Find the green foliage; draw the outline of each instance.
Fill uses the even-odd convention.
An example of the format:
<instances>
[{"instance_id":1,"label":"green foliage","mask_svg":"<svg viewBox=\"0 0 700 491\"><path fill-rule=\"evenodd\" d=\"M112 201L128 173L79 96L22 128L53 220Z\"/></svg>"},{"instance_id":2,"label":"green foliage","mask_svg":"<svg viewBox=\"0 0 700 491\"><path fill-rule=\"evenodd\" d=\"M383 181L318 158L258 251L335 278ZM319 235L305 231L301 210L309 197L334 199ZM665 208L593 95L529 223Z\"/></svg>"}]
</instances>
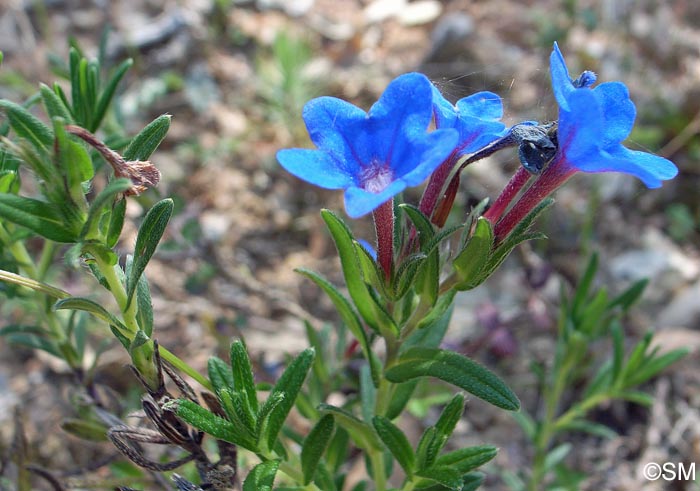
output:
<instances>
[{"instance_id":1,"label":"green foliage","mask_svg":"<svg viewBox=\"0 0 700 491\"><path fill-rule=\"evenodd\" d=\"M594 287L598 264L598 256L594 253L588 262L573 293L569 296L562 293L558 334L553 365L543 373L545 413L540 416L533 416L524 411L516 418L528 438L533 442L535 453L532 472L527 476L513 476L511 489L541 489L545 482L552 481L552 488L570 489L564 483L577 481L576 473L562 462L572 447L567 444L552 446L553 442L568 432L579 431L607 438L616 436L612 430L586 418L589 412L602 404L617 400L626 400L649 406L654 399L637 388L687 354L687 350L679 349L660 354L658 347L652 348L652 332L648 334L634 346L629 354L625 356L625 336L621 321L626 313L642 296L647 280L641 280L634 283L617 296L611 298L605 286L598 289ZM583 383L583 390L568 406L564 405L567 387ZM601 358L599 344L605 341L611 344L612 354L609 358Z\"/></svg>"}]
</instances>

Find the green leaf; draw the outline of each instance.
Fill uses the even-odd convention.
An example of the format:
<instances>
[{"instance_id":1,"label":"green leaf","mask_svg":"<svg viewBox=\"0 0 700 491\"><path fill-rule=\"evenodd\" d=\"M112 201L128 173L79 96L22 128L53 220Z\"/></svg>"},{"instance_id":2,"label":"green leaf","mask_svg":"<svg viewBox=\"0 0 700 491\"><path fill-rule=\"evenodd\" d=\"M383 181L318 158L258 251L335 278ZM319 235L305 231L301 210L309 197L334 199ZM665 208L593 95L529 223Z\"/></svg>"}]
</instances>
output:
<instances>
[{"instance_id":1,"label":"green leaf","mask_svg":"<svg viewBox=\"0 0 700 491\"><path fill-rule=\"evenodd\" d=\"M604 425L597 423L581 419L577 420L574 420L565 425L561 425L557 427L557 430L561 429L563 431L578 431L588 433L592 435L608 439L616 438L618 435L615 431Z\"/></svg>"},{"instance_id":2,"label":"green leaf","mask_svg":"<svg viewBox=\"0 0 700 491\"><path fill-rule=\"evenodd\" d=\"M87 219L81 230L80 238L99 238L97 237L92 237L90 233L95 233L97 224L105 210L105 207L110 206L118 195L132 188L132 182L127 178L119 178L113 180L101 191L97 195L93 200L90 206ZM108 237L107 245L112 248L116 243L114 237ZM123 220L125 209L125 203L123 204L124 210L121 215L121 225L123 225ZM117 235L117 241L122 230L120 225ZM110 246L109 242L115 242ZM113 206L116 208L119 203ZM115 230L111 230L113 235ZM115 213L114 208L112 213Z\"/></svg>"},{"instance_id":3,"label":"green leaf","mask_svg":"<svg viewBox=\"0 0 700 491\"><path fill-rule=\"evenodd\" d=\"M254 378L252 367L245 345L242 341L236 340L231 344L230 351L231 366L233 378L233 387L235 391L246 394L250 409L254 413L258 411L257 391L255 387Z\"/></svg>"},{"instance_id":4,"label":"green leaf","mask_svg":"<svg viewBox=\"0 0 700 491\"><path fill-rule=\"evenodd\" d=\"M586 307L590 290L598 268L598 255L594 253L591 256L588 262L585 270L578 283L572 305L572 309L574 316L578 317L582 309Z\"/></svg>"},{"instance_id":5,"label":"green leaf","mask_svg":"<svg viewBox=\"0 0 700 491\"><path fill-rule=\"evenodd\" d=\"M40 91L43 103L47 113L51 119L59 117L72 124L73 119L69 109L65 106L63 101L51 88L44 84L40 84Z\"/></svg>"},{"instance_id":6,"label":"green leaf","mask_svg":"<svg viewBox=\"0 0 700 491\"><path fill-rule=\"evenodd\" d=\"M331 414L339 426L346 430L358 447L366 451L382 451L382 445L373 429L366 423L362 421L347 411L338 407L322 403L318 409L323 414Z\"/></svg>"},{"instance_id":7,"label":"green leaf","mask_svg":"<svg viewBox=\"0 0 700 491\"><path fill-rule=\"evenodd\" d=\"M95 301L82 297L69 297L69 298L58 300L53 306L53 310L62 310L66 309L73 310L84 311L89 313L101 320L117 328L124 333L128 333L129 331L123 323L116 317Z\"/></svg>"},{"instance_id":8,"label":"green leaf","mask_svg":"<svg viewBox=\"0 0 700 491\"><path fill-rule=\"evenodd\" d=\"M137 301L137 321L140 328L149 338L152 334L154 322L153 308L149 285L145 275L141 275L137 284L137 291L136 295Z\"/></svg>"},{"instance_id":9,"label":"green leaf","mask_svg":"<svg viewBox=\"0 0 700 491\"><path fill-rule=\"evenodd\" d=\"M253 452L258 452L257 446L242 428L216 415L208 410L189 400L180 399L168 402L164 407L175 411L177 415L187 423L217 439L220 439L240 446Z\"/></svg>"},{"instance_id":10,"label":"green leaf","mask_svg":"<svg viewBox=\"0 0 700 491\"><path fill-rule=\"evenodd\" d=\"M435 482L441 485L442 489L446 488L450 490L458 491L462 490L463 483L461 474L456 470L452 468L444 466L435 466L433 467L416 473L416 475L421 477L430 482ZM421 484L419 481L418 487L424 487Z\"/></svg>"},{"instance_id":11,"label":"green leaf","mask_svg":"<svg viewBox=\"0 0 700 491\"><path fill-rule=\"evenodd\" d=\"M108 440L107 435L107 428L102 424L94 421L70 418L62 421L60 426L62 430L75 436L83 440L99 442L103 442Z\"/></svg>"},{"instance_id":12,"label":"green leaf","mask_svg":"<svg viewBox=\"0 0 700 491\"><path fill-rule=\"evenodd\" d=\"M54 342L35 334L25 333L20 334L11 334L6 337L7 341L12 344L21 345L33 349L44 351L59 358L63 358L60 351Z\"/></svg>"},{"instance_id":13,"label":"green leaf","mask_svg":"<svg viewBox=\"0 0 700 491\"><path fill-rule=\"evenodd\" d=\"M4 99L0 101L0 109L4 111L9 119L10 125L17 135L30 141L34 147L45 152L49 152L53 143L54 137L49 127L34 116L26 109L20 105Z\"/></svg>"},{"instance_id":14,"label":"green leaf","mask_svg":"<svg viewBox=\"0 0 700 491\"><path fill-rule=\"evenodd\" d=\"M11 194L0 194L0 217L10 222L26 227L39 235L55 242L70 243L76 242L78 238L76 233L66 223L65 218L56 209L54 205L41 201Z\"/></svg>"},{"instance_id":15,"label":"green leaf","mask_svg":"<svg viewBox=\"0 0 700 491\"><path fill-rule=\"evenodd\" d=\"M359 375L360 391L359 391L361 406L362 416L365 421L370 422L374 413L376 402L376 397L377 389L373 384L369 368L367 364L363 364L360 368Z\"/></svg>"},{"instance_id":16,"label":"green leaf","mask_svg":"<svg viewBox=\"0 0 700 491\"><path fill-rule=\"evenodd\" d=\"M568 455L572 448L573 447L571 443L564 443L549 451L545 457L544 466L545 471L550 471L557 465L562 462L564 458Z\"/></svg>"},{"instance_id":17,"label":"green leaf","mask_svg":"<svg viewBox=\"0 0 700 491\"><path fill-rule=\"evenodd\" d=\"M125 74L133 64L133 59L127 59L120 64L115 70L113 74L107 83L104 90L100 96L92 118L92 127L91 131L94 132L98 129L107 111L115 93L117 86Z\"/></svg>"},{"instance_id":18,"label":"green leaf","mask_svg":"<svg viewBox=\"0 0 700 491\"><path fill-rule=\"evenodd\" d=\"M208 360L207 366L208 370L208 376L216 393L219 394L222 390L227 388L233 390L234 390L234 383L231 369L227 363L219 358L212 355Z\"/></svg>"},{"instance_id":19,"label":"green leaf","mask_svg":"<svg viewBox=\"0 0 700 491\"><path fill-rule=\"evenodd\" d=\"M386 418L393 419L399 416L406 406L414 392L419 380L415 379L404 383L398 384L394 390L393 394L386 412Z\"/></svg>"},{"instance_id":20,"label":"green leaf","mask_svg":"<svg viewBox=\"0 0 700 491\"><path fill-rule=\"evenodd\" d=\"M254 437L257 422L255 413L251 412L249 404L244 393L235 392L227 388L223 388L219 394L222 405L231 421L240 424L247 432L251 437Z\"/></svg>"},{"instance_id":21,"label":"green leaf","mask_svg":"<svg viewBox=\"0 0 700 491\"><path fill-rule=\"evenodd\" d=\"M375 386L379 384L381 369L378 360L372 351L364 329L357 314L348 300L329 282L324 278L312 271L301 268L294 270L298 273L310 279L326 293L334 305L343 322L358 341L361 349L365 357L368 361L370 365L372 376Z\"/></svg>"},{"instance_id":22,"label":"green leaf","mask_svg":"<svg viewBox=\"0 0 700 491\"><path fill-rule=\"evenodd\" d=\"M318 465L332 437L335 426L334 417L329 414L325 414L316 424L305 439L301 452L301 466L304 479L302 484L307 485L312 481Z\"/></svg>"},{"instance_id":23,"label":"green leaf","mask_svg":"<svg viewBox=\"0 0 700 491\"><path fill-rule=\"evenodd\" d=\"M243 491L271 491L280 462L277 460L270 460L256 465L247 476L243 484Z\"/></svg>"},{"instance_id":24,"label":"green leaf","mask_svg":"<svg viewBox=\"0 0 700 491\"><path fill-rule=\"evenodd\" d=\"M637 281L609 303L608 309L612 309L616 307L620 307L624 313L639 300L644 292L645 289L648 284L649 280L645 278Z\"/></svg>"},{"instance_id":25,"label":"green leaf","mask_svg":"<svg viewBox=\"0 0 700 491\"><path fill-rule=\"evenodd\" d=\"M350 231L343 221L330 211L324 209L321 213L322 217L326 223L336 245L340 259L343 272L348 290L355 305L364 321L375 331L393 336L397 335L397 328L393 320L383 308L379 305L371 294L363 278L359 261L353 243L353 237Z\"/></svg>"},{"instance_id":26,"label":"green leaf","mask_svg":"<svg viewBox=\"0 0 700 491\"><path fill-rule=\"evenodd\" d=\"M108 247L112 248L116 246L120 238L123 227L126 209L126 199L121 197L113 206L105 239L105 243Z\"/></svg>"},{"instance_id":27,"label":"green leaf","mask_svg":"<svg viewBox=\"0 0 700 491\"><path fill-rule=\"evenodd\" d=\"M517 398L504 382L489 370L464 356L451 351L429 348L422 348L416 347L408 350L399 358L399 362L386 371L385 376L391 382L404 382L419 377L432 376L453 384L498 407L509 410L517 410L520 405Z\"/></svg>"},{"instance_id":28,"label":"green leaf","mask_svg":"<svg viewBox=\"0 0 700 491\"><path fill-rule=\"evenodd\" d=\"M349 441L350 437L347 431L342 427L338 427L326 450L326 462L331 471L337 474L340 467L345 464L349 450Z\"/></svg>"},{"instance_id":29,"label":"green leaf","mask_svg":"<svg viewBox=\"0 0 700 491\"><path fill-rule=\"evenodd\" d=\"M401 210L405 212L416 228L418 240L421 246L426 246L433 237L435 233L434 228L428 217L424 214L416 207L410 204L403 203L398 206ZM425 250L421 249L423 252L427 252Z\"/></svg>"},{"instance_id":30,"label":"green leaf","mask_svg":"<svg viewBox=\"0 0 700 491\"><path fill-rule=\"evenodd\" d=\"M463 448L441 455L436 462L436 466L453 468L461 474L464 474L471 471L493 459L497 453L497 448L490 445L481 445L477 446Z\"/></svg>"},{"instance_id":31,"label":"green leaf","mask_svg":"<svg viewBox=\"0 0 700 491\"><path fill-rule=\"evenodd\" d=\"M474 233L467 241L464 247L453 261L453 265L461 282L457 288L460 290L469 290L479 285L478 280L485 279L480 274L488 262L494 242L493 230L490 223L487 219L480 217L477 221L476 227Z\"/></svg>"},{"instance_id":32,"label":"green leaf","mask_svg":"<svg viewBox=\"0 0 700 491\"><path fill-rule=\"evenodd\" d=\"M264 434L259 436L267 443L267 449L272 449L279 432L283 425L296 399L314 359L314 351L311 347L300 353L289 365L273 388L269 397L279 394L283 394L284 398L272 411Z\"/></svg>"},{"instance_id":33,"label":"green leaf","mask_svg":"<svg viewBox=\"0 0 700 491\"><path fill-rule=\"evenodd\" d=\"M142 131L133 138L123 154L124 159L128 161L137 160L147 160L160 144L165 137L170 127L170 115L161 115L144 128Z\"/></svg>"},{"instance_id":34,"label":"green leaf","mask_svg":"<svg viewBox=\"0 0 700 491\"><path fill-rule=\"evenodd\" d=\"M161 239L173 212L174 204L172 199L165 199L155 204L148 212L140 228L137 237L134 252L134 259L130 274L127 280L127 308L135 292L138 281L155 251L158 244Z\"/></svg>"},{"instance_id":35,"label":"green leaf","mask_svg":"<svg viewBox=\"0 0 700 491\"><path fill-rule=\"evenodd\" d=\"M640 385L655 376L669 366L686 356L690 351L684 348L674 350L659 356L651 356L647 357L644 364L636 371L627 373L623 383L626 388L631 388Z\"/></svg>"},{"instance_id":36,"label":"green leaf","mask_svg":"<svg viewBox=\"0 0 700 491\"><path fill-rule=\"evenodd\" d=\"M83 211L87 209L87 204L83 187L83 183L90 180L94 175L94 170L90 156L84 146L70 138L65 130L65 121L61 118L54 118L53 122L55 138L55 144L54 149L55 161L64 179L64 184L67 188L68 193L73 202L80 207Z\"/></svg>"},{"instance_id":37,"label":"green leaf","mask_svg":"<svg viewBox=\"0 0 700 491\"><path fill-rule=\"evenodd\" d=\"M389 420L382 416L376 416L372 419L372 423L379 437L389 450L396 460L406 473L409 478L411 478L415 469L415 455L411 446L405 434L395 425Z\"/></svg>"}]
</instances>

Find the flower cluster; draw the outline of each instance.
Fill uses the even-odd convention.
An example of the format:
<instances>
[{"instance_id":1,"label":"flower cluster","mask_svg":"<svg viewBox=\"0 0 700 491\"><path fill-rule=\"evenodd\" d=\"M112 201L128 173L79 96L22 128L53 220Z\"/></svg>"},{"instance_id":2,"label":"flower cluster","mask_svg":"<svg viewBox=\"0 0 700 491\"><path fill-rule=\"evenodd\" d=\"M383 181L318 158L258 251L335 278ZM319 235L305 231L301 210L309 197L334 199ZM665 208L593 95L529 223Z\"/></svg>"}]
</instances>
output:
<instances>
[{"instance_id":1,"label":"flower cluster","mask_svg":"<svg viewBox=\"0 0 700 491\"><path fill-rule=\"evenodd\" d=\"M323 97L310 101L304 109L303 117L316 149L285 149L278 153L278 161L288 171L298 177L323 188L344 190L346 211L350 217L357 218L375 210L405 188L418 185L430 178L419 207L428 218L434 213L440 199L444 198L450 177L459 161L472 161L507 146L518 145L522 167L485 215L496 227L497 236L503 238L540 202L576 172L622 172L638 177L647 187L654 188L677 174L677 167L668 160L648 153L630 150L622 145L632 129L636 111L626 86L619 82L609 82L593 87L597 76L588 70L575 79L571 78L556 42L549 61L553 92L559 108L558 122L543 125L533 122L519 123L508 130L500 120L503 113L501 98L490 92L480 92L464 98L452 105L426 77L417 73L404 74L391 82L379 100L368 113L340 99ZM515 203L515 198L530 180L531 184Z\"/></svg>"}]
</instances>

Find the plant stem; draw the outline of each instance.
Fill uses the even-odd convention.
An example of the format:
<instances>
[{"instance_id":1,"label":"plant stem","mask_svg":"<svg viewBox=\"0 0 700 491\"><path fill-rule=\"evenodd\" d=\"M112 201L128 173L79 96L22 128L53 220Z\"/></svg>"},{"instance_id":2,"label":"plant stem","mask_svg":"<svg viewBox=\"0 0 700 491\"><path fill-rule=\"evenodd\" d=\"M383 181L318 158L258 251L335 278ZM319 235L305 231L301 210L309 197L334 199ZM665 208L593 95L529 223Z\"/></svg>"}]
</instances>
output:
<instances>
[{"instance_id":1,"label":"plant stem","mask_svg":"<svg viewBox=\"0 0 700 491\"><path fill-rule=\"evenodd\" d=\"M118 305L124 319L124 323L131 333L135 334L140 329L136 320L136 302L131 302L131 305L127 306L127 294L123 284L117 273L118 264L110 265L97 255L93 255L94 259L99 270L104 277L114 298Z\"/></svg>"},{"instance_id":2,"label":"plant stem","mask_svg":"<svg viewBox=\"0 0 700 491\"><path fill-rule=\"evenodd\" d=\"M394 224L394 201L393 198L378 207L373 212L373 216L375 225L377 244L377 257L380 265L384 272L387 283L390 281L393 267L393 246Z\"/></svg>"},{"instance_id":3,"label":"plant stem","mask_svg":"<svg viewBox=\"0 0 700 491\"><path fill-rule=\"evenodd\" d=\"M373 478L375 485L375 491L384 491L387 489L387 485L385 471L384 453L380 450L374 450L369 452L369 456L373 472Z\"/></svg>"},{"instance_id":4,"label":"plant stem","mask_svg":"<svg viewBox=\"0 0 700 491\"><path fill-rule=\"evenodd\" d=\"M23 242L12 239L9 233L3 224L0 222L0 241L3 242L19 265L20 269L24 271L26 275L33 279L38 279L38 273L34 262L25 247Z\"/></svg>"},{"instance_id":5,"label":"plant stem","mask_svg":"<svg viewBox=\"0 0 700 491\"><path fill-rule=\"evenodd\" d=\"M539 491L542 487L542 482L546 475L545 463L548 450L552 439L557 431L557 413L560 401L570 374L575 367L577 362L577 358L576 353L568 350L560 366L554 366L555 378L554 383L549 386L545 387L545 414L535 438L535 454L533 460L533 465L527 489L530 491Z\"/></svg>"}]
</instances>

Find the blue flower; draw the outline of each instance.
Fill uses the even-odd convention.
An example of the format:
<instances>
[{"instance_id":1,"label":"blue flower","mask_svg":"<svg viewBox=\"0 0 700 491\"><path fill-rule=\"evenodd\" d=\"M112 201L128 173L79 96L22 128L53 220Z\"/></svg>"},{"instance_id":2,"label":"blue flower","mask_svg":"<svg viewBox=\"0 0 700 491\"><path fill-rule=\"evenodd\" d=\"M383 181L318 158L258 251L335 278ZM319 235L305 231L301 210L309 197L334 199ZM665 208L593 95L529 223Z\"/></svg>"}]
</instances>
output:
<instances>
[{"instance_id":1,"label":"blue flower","mask_svg":"<svg viewBox=\"0 0 700 491\"><path fill-rule=\"evenodd\" d=\"M636 176L650 188L660 187L662 181L675 177L679 170L667 159L644 152L629 150L620 143L629 136L634 123L636 112L635 105L630 99L627 87L621 82L607 82L590 89L595 80L595 73L585 72L575 80L571 79L561 52L556 43L550 58L550 68L554 95L559 106L558 131L557 137L559 149L550 167L558 166L558 174L578 171L589 172L622 172Z\"/></svg>"},{"instance_id":2,"label":"blue flower","mask_svg":"<svg viewBox=\"0 0 700 491\"><path fill-rule=\"evenodd\" d=\"M473 153L505 135L507 131L506 127L500 120L503 115L503 109L501 98L494 93L486 91L476 93L461 99L454 105L444 98L439 90L433 85L433 105L436 129L454 128L460 133L457 147L455 151L456 155L460 156Z\"/></svg>"},{"instance_id":3,"label":"blue flower","mask_svg":"<svg viewBox=\"0 0 700 491\"><path fill-rule=\"evenodd\" d=\"M277 154L278 162L290 173L310 183L326 189L344 189L346 211L350 217L357 218L371 212L407 187L420 185L452 152L457 144L458 135L456 130L448 129L427 132L432 116L432 84L423 74L410 73L398 77L390 83L380 98L367 113L346 101L331 97L322 97L311 100L304 106L303 117L311 140L318 149L282 149Z\"/></svg>"}]
</instances>

